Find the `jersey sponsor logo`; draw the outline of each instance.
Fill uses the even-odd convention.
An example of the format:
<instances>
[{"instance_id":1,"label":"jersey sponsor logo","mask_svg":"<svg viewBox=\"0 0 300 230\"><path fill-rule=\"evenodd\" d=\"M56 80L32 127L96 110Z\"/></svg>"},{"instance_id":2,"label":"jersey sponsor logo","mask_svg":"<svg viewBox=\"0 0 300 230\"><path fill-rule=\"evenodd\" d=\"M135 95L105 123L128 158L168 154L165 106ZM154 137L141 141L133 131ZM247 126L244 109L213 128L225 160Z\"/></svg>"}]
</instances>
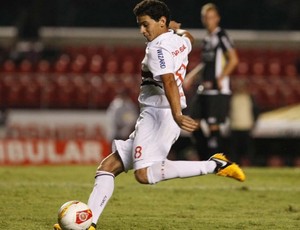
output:
<instances>
[{"instance_id":1,"label":"jersey sponsor logo","mask_svg":"<svg viewBox=\"0 0 300 230\"><path fill-rule=\"evenodd\" d=\"M157 52L158 57L160 66L161 69L165 69L166 67L166 66L163 53L162 50L163 49L158 49Z\"/></svg>"},{"instance_id":2,"label":"jersey sponsor logo","mask_svg":"<svg viewBox=\"0 0 300 230\"><path fill-rule=\"evenodd\" d=\"M183 45L174 51L172 51L172 53L173 57L174 57L183 52L186 48L186 47L183 43Z\"/></svg>"}]
</instances>

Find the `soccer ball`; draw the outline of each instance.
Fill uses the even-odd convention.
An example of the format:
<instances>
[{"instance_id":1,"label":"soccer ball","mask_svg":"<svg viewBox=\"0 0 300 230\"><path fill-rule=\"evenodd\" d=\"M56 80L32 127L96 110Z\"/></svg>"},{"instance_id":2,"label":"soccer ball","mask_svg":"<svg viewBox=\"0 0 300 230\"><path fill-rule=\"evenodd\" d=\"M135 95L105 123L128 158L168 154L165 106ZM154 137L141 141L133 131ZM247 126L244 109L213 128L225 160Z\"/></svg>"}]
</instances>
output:
<instances>
[{"instance_id":1,"label":"soccer ball","mask_svg":"<svg viewBox=\"0 0 300 230\"><path fill-rule=\"evenodd\" d=\"M62 230L85 230L89 228L92 223L92 212L88 206L84 203L79 201L73 200L74 201L69 201L63 204L59 210L58 213L58 222Z\"/></svg>"}]
</instances>

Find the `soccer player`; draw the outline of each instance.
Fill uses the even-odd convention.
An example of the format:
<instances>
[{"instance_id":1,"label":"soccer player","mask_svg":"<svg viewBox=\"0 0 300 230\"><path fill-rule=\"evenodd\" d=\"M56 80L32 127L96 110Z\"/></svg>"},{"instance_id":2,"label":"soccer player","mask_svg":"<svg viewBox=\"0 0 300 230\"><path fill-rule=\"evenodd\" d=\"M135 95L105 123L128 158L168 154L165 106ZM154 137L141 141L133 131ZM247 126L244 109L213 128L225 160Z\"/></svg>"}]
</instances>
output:
<instances>
[{"instance_id":1,"label":"soccer player","mask_svg":"<svg viewBox=\"0 0 300 230\"><path fill-rule=\"evenodd\" d=\"M191 118L182 114L181 110L186 107L185 97L182 87L188 61L188 54L192 48L193 38L189 32L179 28L179 24L174 21L170 22L170 15L168 7L163 2L156 0L144 0L137 4L133 11L136 17L141 33L148 41L142 65L142 81L139 98L140 108L140 115L136 123L135 131L131 134L127 140L114 140L112 153L101 162L97 170L93 190L89 197L88 204L93 213L93 223L89 230L94 230L101 214L112 194L114 189L114 178L121 173L133 169L137 181L143 184L154 184L164 180L204 175L210 173L231 177L241 181L245 181L245 175L238 165L227 160L223 154L216 154L206 161L174 161L166 160L169 150L180 134L180 128L190 132L198 128L198 123ZM61 229L57 223L53 229Z\"/></svg>"},{"instance_id":2,"label":"soccer player","mask_svg":"<svg viewBox=\"0 0 300 230\"><path fill-rule=\"evenodd\" d=\"M186 86L188 87L197 77L201 75L200 84L191 106L191 116L202 123L204 128L208 126L208 131L204 132L199 129L192 133L196 142L196 146L201 158L207 159L207 157L216 152L223 152L224 150L222 146L222 137L220 131L220 125L225 122L229 112L230 93L231 94L229 77L236 67L238 63L238 56L231 40L225 30L219 27L220 19L220 14L215 4L207 3L201 9L201 16L202 22L208 33L202 43L202 70L201 68L193 75L191 75L191 79L187 79ZM197 75L199 71L201 74Z\"/></svg>"}]
</instances>

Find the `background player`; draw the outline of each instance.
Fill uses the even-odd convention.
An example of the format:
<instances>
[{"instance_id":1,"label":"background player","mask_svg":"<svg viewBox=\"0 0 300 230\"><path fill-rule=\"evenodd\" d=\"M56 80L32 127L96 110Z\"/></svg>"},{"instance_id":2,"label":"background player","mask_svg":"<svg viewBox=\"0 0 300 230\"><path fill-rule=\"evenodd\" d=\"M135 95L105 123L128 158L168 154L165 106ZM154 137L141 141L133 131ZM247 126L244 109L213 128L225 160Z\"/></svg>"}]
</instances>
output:
<instances>
[{"instance_id":1,"label":"background player","mask_svg":"<svg viewBox=\"0 0 300 230\"><path fill-rule=\"evenodd\" d=\"M140 114L134 131L127 140L115 140L113 144L114 152L102 161L96 172L94 188L89 198L88 204L93 213L93 224L88 230L94 230L99 218L114 190L114 178L122 172L134 169L136 180L143 184L154 184L158 182L174 178L182 178L203 175L210 173L231 177L241 181L245 180L245 175L237 165L228 161L223 154L216 154L206 161L171 161L166 158L172 145L180 135L180 128L190 132L198 128L198 123L189 117L182 114L181 110L186 107L185 97L182 87L188 61L188 54L192 48L193 38L189 32L179 29L179 23L170 22L170 15L168 7L162 1L152 0L145 0L136 5L134 10L141 33L148 41L142 65L142 83L139 98L140 108ZM59 225L55 224L54 229L60 229Z\"/></svg>"},{"instance_id":2,"label":"background player","mask_svg":"<svg viewBox=\"0 0 300 230\"><path fill-rule=\"evenodd\" d=\"M228 115L231 90L230 89L230 84L229 77L236 67L238 63L238 57L232 42L225 31L219 27L220 19L219 11L215 5L210 2L202 7L201 12L201 16L202 22L208 33L202 43L202 61L189 76L186 86L189 87L201 74L200 84L198 88L197 93L191 105L191 116L203 124L208 125L208 132L206 132L204 137L202 130L198 130L193 133L197 149L202 159L207 159L207 157L216 152L223 152L222 141L220 130L220 124L224 123Z\"/></svg>"}]
</instances>

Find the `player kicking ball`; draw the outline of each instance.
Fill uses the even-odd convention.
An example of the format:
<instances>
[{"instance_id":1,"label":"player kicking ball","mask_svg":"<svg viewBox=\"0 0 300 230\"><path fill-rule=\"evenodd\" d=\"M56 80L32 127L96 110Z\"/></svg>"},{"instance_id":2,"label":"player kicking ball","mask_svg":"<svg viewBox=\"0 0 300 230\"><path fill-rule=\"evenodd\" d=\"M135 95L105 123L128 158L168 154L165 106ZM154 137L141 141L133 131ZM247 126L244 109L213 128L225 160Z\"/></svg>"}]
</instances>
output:
<instances>
[{"instance_id":1,"label":"player kicking ball","mask_svg":"<svg viewBox=\"0 0 300 230\"><path fill-rule=\"evenodd\" d=\"M177 178L184 178L215 173L219 175L233 178L241 181L245 181L245 175L238 165L229 161L222 153L215 154L206 161L169 161L167 156L172 145L178 138L180 134L180 129L191 132L199 128L199 124L191 118L182 114L182 109L186 107L186 101L182 85L185 76L188 63L188 55L192 48L193 38L189 32L180 29L180 24L170 20L170 13L168 8L163 2L156 0L144 0L137 4L133 11L136 17L141 33L148 41L142 65L142 83L139 97L140 109L140 114L135 126L135 130L127 140L113 140L113 152L101 162L97 170L93 190L89 197L88 204L93 214L93 223L89 230L95 230L98 220L114 190L114 179L121 173L133 169L137 181L143 184L154 184L166 180ZM61 229L59 225L55 224L53 229L57 230Z\"/></svg>"}]
</instances>

